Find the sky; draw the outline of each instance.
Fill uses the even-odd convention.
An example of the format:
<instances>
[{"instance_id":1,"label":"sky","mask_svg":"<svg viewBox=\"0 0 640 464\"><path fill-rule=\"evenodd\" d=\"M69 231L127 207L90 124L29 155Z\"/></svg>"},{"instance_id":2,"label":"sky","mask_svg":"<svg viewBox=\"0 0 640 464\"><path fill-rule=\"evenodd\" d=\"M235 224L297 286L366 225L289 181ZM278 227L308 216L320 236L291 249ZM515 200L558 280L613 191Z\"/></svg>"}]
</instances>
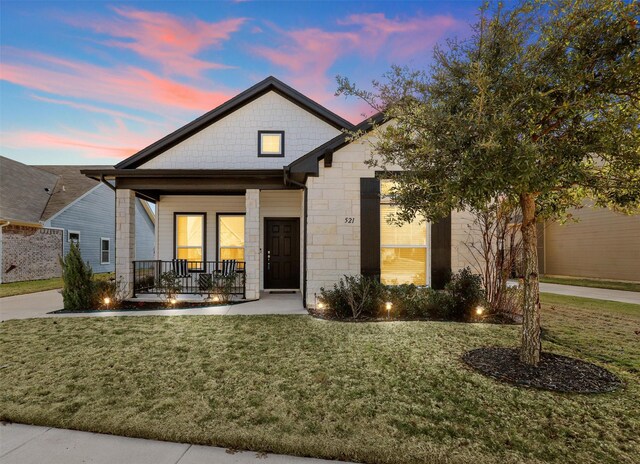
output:
<instances>
[{"instance_id":1,"label":"sky","mask_svg":"<svg viewBox=\"0 0 640 464\"><path fill-rule=\"evenodd\" d=\"M481 2L477 0L453 1L293 1L281 2L241 0L215 1L149 1L133 2L0 0L0 154L28 164L115 164L217 106L271 74L351 122L358 123L371 110L355 98L335 97L336 75L343 75L365 89L395 64L425 69L431 60L433 45L452 37L467 37Z\"/></svg>"}]
</instances>

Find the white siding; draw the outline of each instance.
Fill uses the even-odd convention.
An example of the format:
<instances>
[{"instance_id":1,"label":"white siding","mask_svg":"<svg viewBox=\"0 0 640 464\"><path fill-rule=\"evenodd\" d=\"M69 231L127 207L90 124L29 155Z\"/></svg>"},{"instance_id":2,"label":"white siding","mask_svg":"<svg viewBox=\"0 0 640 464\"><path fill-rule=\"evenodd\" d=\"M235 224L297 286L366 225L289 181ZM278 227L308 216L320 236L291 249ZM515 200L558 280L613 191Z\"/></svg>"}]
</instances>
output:
<instances>
[{"instance_id":1,"label":"white siding","mask_svg":"<svg viewBox=\"0 0 640 464\"><path fill-rule=\"evenodd\" d=\"M320 145L340 134L339 130L319 119L307 111L272 91L244 106L139 167L143 169L279 169ZM258 158L258 130L285 130L285 157Z\"/></svg>"},{"instance_id":2,"label":"white siding","mask_svg":"<svg viewBox=\"0 0 640 464\"><path fill-rule=\"evenodd\" d=\"M216 240L217 234L216 213L245 213L245 196L177 196L171 195L169 196L161 196L157 209L158 247L158 260L170 260L174 258L174 212L206 213L206 260L216 260Z\"/></svg>"}]
</instances>

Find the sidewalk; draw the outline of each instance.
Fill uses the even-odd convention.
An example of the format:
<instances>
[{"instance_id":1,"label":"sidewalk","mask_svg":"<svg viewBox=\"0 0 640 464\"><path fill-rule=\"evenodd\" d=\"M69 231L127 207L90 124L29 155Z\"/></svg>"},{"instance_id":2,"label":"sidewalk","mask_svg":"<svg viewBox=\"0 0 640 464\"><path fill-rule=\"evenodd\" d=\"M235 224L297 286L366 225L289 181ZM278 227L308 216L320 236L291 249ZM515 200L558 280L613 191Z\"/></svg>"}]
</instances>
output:
<instances>
[{"instance_id":1,"label":"sidewalk","mask_svg":"<svg viewBox=\"0 0 640 464\"><path fill-rule=\"evenodd\" d=\"M207 463L228 464L340 464L340 461L333 461L245 451L235 452L223 448L139 439L69 430L18 424L10 424L0 423L0 464L71 464L82 463L105 464L121 463L134 464L203 464Z\"/></svg>"},{"instance_id":2,"label":"sidewalk","mask_svg":"<svg viewBox=\"0 0 640 464\"><path fill-rule=\"evenodd\" d=\"M52 290L43 292L0 298L0 321L15 319L50 317L101 317L124 316L178 316L201 315L267 315L271 314L286 315L308 315L302 304L302 298L299 293L291 294L276 294L262 293L259 300L238 304L188 309L170 309L135 311L105 311L85 313L48 314L63 307L62 298L58 290Z\"/></svg>"},{"instance_id":3,"label":"sidewalk","mask_svg":"<svg viewBox=\"0 0 640 464\"><path fill-rule=\"evenodd\" d=\"M617 290L566 285L546 283L540 283L540 292L588 298L621 302L626 303L631 303L640 305L640 292Z\"/></svg>"}]
</instances>

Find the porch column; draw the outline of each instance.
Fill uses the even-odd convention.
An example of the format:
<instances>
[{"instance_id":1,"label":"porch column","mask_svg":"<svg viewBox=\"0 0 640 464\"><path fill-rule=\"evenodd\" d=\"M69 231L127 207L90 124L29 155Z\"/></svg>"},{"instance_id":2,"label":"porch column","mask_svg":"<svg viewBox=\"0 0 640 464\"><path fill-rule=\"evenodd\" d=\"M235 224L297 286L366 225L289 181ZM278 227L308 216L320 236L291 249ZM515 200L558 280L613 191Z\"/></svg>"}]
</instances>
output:
<instances>
[{"instance_id":1,"label":"porch column","mask_svg":"<svg viewBox=\"0 0 640 464\"><path fill-rule=\"evenodd\" d=\"M247 189L245 196L245 214L245 265L246 287L246 298L250 300L259 298L260 264L260 249L259 247L260 239L259 235L260 231L260 206L259 202L260 194L260 190L256 189Z\"/></svg>"},{"instance_id":2,"label":"porch column","mask_svg":"<svg viewBox=\"0 0 640 464\"><path fill-rule=\"evenodd\" d=\"M121 280L124 286L126 298L133 296L133 261L135 258L135 195L132 189L116 189L116 204L115 208L116 216L116 238L115 265L116 279Z\"/></svg>"}]
</instances>

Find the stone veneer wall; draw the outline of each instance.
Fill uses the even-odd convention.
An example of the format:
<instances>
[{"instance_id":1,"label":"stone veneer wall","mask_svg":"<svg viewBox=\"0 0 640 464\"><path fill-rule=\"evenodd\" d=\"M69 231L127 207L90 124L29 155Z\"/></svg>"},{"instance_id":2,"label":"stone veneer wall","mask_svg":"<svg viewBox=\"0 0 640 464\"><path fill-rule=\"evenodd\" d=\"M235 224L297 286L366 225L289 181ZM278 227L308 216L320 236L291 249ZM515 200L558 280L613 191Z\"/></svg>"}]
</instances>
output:
<instances>
[{"instance_id":1,"label":"stone veneer wall","mask_svg":"<svg viewBox=\"0 0 640 464\"><path fill-rule=\"evenodd\" d=\"M62 252L63 238L63 230L10 225L2 228L2 283L16 282L29 280L46 279L61 276L61 270L59 259Z\"/></svg>"},{"instance_id":2,"label":"stone veneer wall","mask_svg":"<svg viewBox=\"0 0 640 464\"><path fill-rule=\"evenodd\" d=\"M319 293L321 287L329 288L345 274L360 274L360 236L361 232L360 209L360 178L375 177L375 169L368 167L364 162L370 158L370 145L367 137L374 137L373 132L362 141L353 142L334 153L332 167L324 168L324 162L320 162L318 177L310 177L307 182L308 190L307 305L315 306L315 295ZM472 264L472 258L464 242L473 239L473 228L468 227L473 218L469 212L452 212L452 272ZM349 223L345 218L354 218L354 223Z\"/></svg>"}]
</instances>

